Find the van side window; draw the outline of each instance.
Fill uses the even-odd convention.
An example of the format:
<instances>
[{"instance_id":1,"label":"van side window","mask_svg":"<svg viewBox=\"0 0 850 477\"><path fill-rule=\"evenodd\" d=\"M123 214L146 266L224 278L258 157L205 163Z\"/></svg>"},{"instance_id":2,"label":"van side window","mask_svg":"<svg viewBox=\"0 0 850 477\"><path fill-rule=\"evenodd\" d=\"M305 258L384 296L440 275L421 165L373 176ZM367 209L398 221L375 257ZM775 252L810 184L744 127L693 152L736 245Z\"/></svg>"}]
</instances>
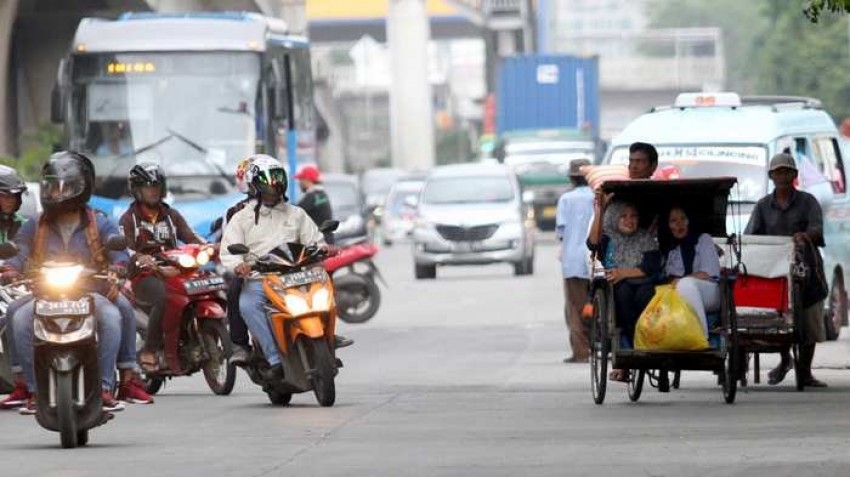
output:
<instances>
[{"instance_id":1,"label":"van side window","mask_svg":"<svg viewBox=\"0 0 850 477\"><path fill-rule=\"evenodd\" d=\"M839 145L836 138L830 137L817 137L813 139L813 154L814 158L825 178L830 181L835 193L842 193L846 192L846 175Z\"/></svg>"}]
</instances>

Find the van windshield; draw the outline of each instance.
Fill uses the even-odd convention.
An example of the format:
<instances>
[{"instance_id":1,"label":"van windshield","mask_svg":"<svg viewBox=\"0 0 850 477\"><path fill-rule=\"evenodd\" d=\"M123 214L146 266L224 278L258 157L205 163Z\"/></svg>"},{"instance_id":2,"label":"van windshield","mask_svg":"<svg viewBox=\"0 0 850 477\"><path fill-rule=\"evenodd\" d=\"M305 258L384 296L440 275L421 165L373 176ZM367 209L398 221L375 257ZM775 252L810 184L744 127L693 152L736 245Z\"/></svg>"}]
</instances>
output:
<instances>
[{"instance_id":1,"label":"van windshield","mask_svg":"<svg viewBox=\"0 0 850 477\"><path fill-rule=\"evenodd\" d=\"M693 178L736 177L738 181L737 191L733 191L733 199L748 202L756 202L767 193L767 150L764 146L704 145L678 145L674 146L656 146L659 154L659 165L656 173L668 178ZM613 150L610 161L611 164L628 164L628 147L622 146Z\"/></svg>"},{"instance_id":2,"label":"van windshield","mask_svg":"<svg viewBox=\"0 0 850 477\"><path fill-rule=\"evenodd\" d=\"M489 203L496 202L509 202L514 199L514 193L512 185L508 178L495 176L483 177L463 176L465 177L449 177L432 179L427 182L422 197L424 203L433 204Z\"/></svg>"}]
</instances>

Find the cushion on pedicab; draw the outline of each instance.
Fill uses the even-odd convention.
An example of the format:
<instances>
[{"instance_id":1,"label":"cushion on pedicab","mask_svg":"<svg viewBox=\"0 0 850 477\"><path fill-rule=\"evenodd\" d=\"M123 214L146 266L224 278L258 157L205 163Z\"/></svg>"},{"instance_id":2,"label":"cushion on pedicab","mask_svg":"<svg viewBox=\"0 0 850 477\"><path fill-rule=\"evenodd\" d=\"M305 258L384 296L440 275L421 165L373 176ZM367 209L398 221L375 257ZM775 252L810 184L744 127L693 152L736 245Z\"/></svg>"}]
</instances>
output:
<instances>
[{"instance_id":1,"label":"cushion on pedicab","mask_svg":"<svg viewBox=\"0 0 850 477\"><path fill-rule=\"evenodd\" d=\"M788 280L786 277L772 278L767 278L749 275L739 275L735 281L733 287L733 300L736 307L742 307L765 308L780 311L788 310L789 294Z\"/></svg>"}]
</instances>

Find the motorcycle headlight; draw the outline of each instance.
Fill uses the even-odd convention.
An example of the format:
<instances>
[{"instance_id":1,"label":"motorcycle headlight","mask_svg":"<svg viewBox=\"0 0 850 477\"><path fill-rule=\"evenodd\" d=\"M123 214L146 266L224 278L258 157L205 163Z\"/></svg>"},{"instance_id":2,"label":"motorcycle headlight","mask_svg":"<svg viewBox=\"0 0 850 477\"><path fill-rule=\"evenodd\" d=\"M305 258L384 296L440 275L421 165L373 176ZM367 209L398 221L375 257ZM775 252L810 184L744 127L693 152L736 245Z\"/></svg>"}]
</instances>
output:
<instances>
[{"instance_id":1,"label":"motorcycle headlight","mask_svg":"<svg viewBox=\"0 0 850 477\"><path fill-rule=\"evenodd\" d=\"M74 266L42 268L42 273L45 283L50 287L58 289L66 289L72 286L77 280L84 268L80 265L72 265Z\"/></svg>"},{"instance_id":2,"label":"motorcycle headlight","mask_svg":"<svg viewBox=\"0 0 850 477\"><path fill-rule=\"evenodd\" d=\"M302 297L295 295L289 294L284 296L284 300L287 307L292 315L295 316L304 314L309 313L311 309L306 300Z\"/></svg>"},{"instance_id":3,"label":"motorcycle headlight","mask_svg":"<svg viewBox=\"0 0 850 477\"><path fill-rule=\"evenodd\" d=\"M198 254L195 260L199 266L203 266L210 262L210 256L209 252L205 249L206 250L201 250Z\"/></svg>"},{"instance_id":4,"label":"motorcycle headlight","mask_svg":"<svg viewBox=\"0 0 850 477\"><path fill-rule=\"evenodd\" d=\"M197 260L193 256L186 254L180 254L177 260L179 266L183 268L192 268L197 266L198 264Z\"/></svg>"},{"instance_id":5,"label":"motorcycle headlight","mask_svg":"<svg viewBox=\"0 0 850 477\"><path fill-rule=\"evenodd\" d=\"M313 309L317 311L328 311L330 307L330 294L328 288L322 288L315 292L312 297L312 301Z\"/></svg>"}]
</instances>

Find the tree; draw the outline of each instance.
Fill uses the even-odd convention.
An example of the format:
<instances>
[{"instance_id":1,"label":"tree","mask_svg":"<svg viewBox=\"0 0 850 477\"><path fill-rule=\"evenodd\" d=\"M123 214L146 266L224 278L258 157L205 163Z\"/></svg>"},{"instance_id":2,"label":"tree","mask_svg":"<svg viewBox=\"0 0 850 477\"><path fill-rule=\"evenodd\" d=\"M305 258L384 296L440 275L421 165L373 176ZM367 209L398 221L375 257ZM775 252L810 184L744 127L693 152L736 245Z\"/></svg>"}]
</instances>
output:
<instances>
[{"instance_id":1,"label":"tree","mask_svg":"<svg viewBox=\"0 0 850 477\"><path fill-rule=\"evenodd\" d=\"M803 12L810 21L816 23L820 20L821 14L825 11L833 13L850 13L850 0L807 0L804 5Z\"/></svg>"},{"instance_id":2,"label":"tree","mask_svg":"<svg viewBox=\"0 0 850 477\"><path fill-rule=\"evenodd\" d=\"M750 64L752 47L757 37L767 25L767 20L763 14L763 0L653 0L646 6L651 28L718 27L722 29L727 73L727 87L732 90L746 92L753 90L754 72Z\"/></svg>"}]
</instances>

